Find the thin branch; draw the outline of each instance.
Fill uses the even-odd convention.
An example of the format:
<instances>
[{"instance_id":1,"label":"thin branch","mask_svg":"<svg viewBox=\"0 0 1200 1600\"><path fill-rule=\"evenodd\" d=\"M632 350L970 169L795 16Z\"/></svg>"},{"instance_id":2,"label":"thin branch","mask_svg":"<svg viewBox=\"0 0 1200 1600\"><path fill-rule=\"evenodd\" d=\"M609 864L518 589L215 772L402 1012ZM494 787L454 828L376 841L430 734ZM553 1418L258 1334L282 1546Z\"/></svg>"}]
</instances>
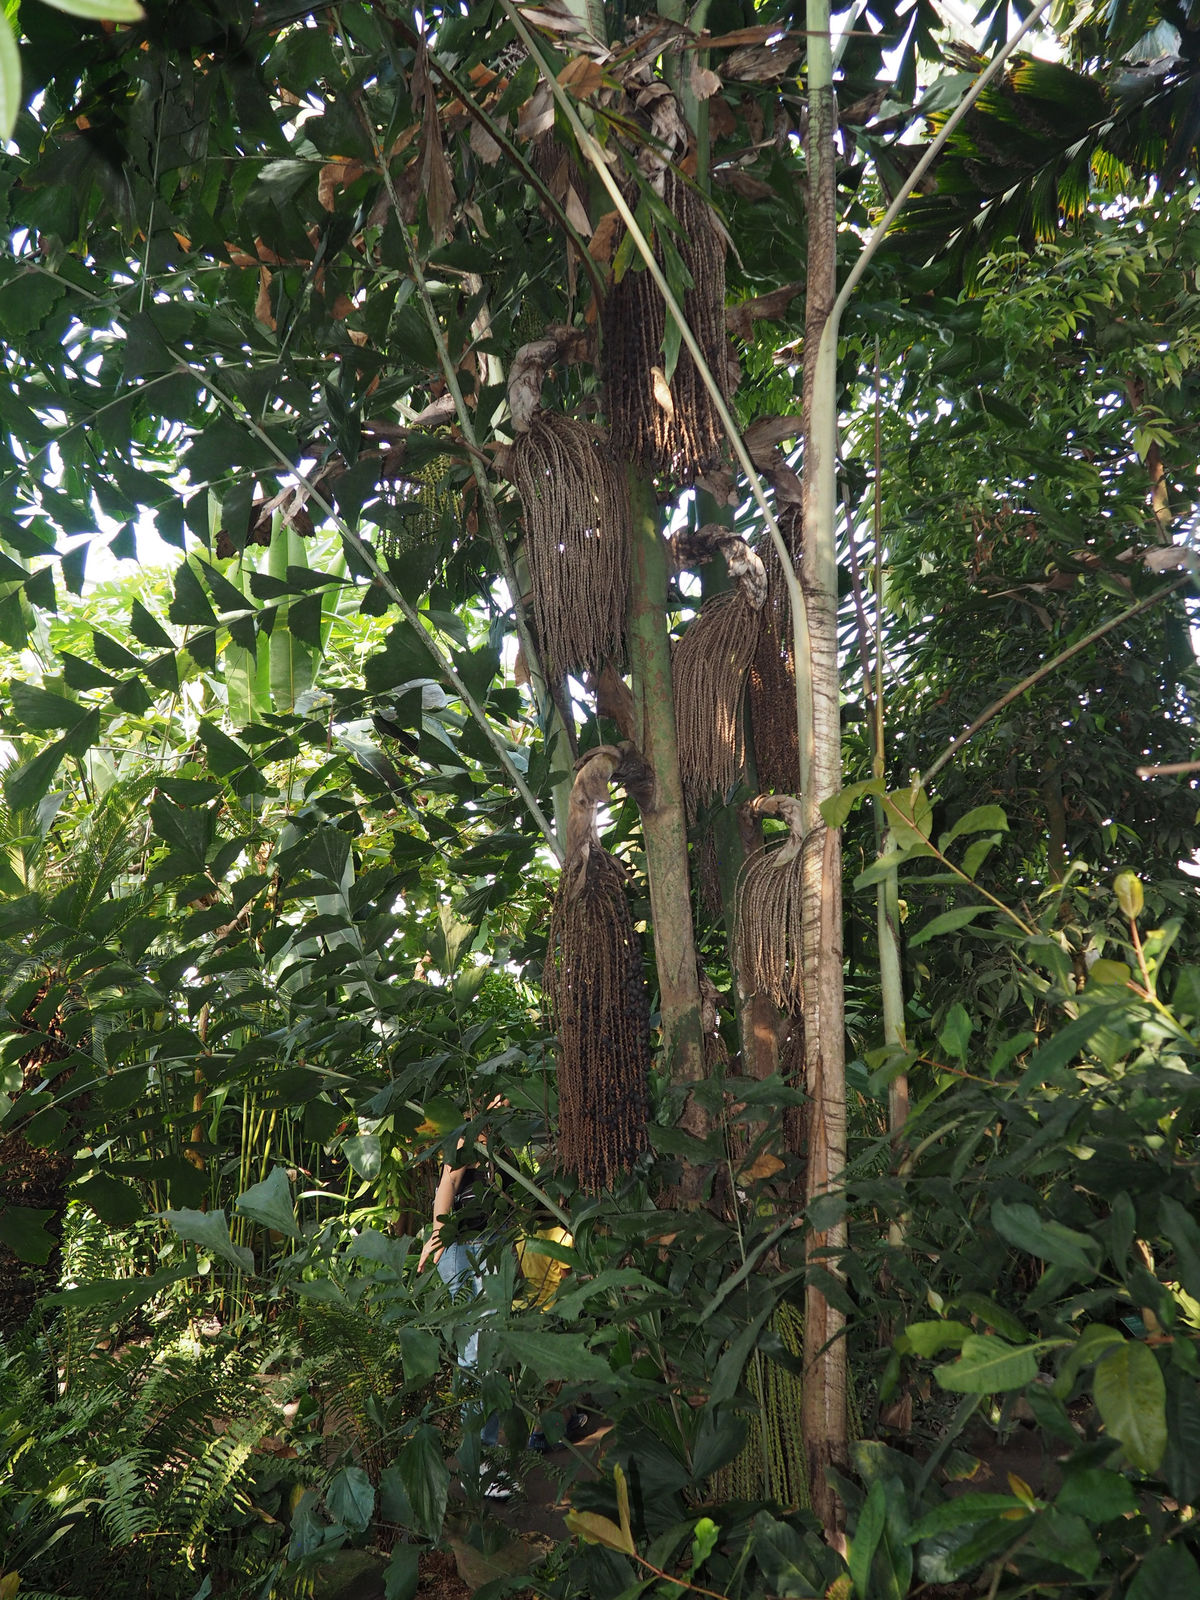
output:
<instances>
[{"instance_id":1,"label":"thin branch","mask_svg":"<svg viewBox=\"0 0 1200 1600\"><path fill-rule=\"evenodd\" d=\"M1137 777L1145 779L1161 776L1171 776L1187 774L1200 771L1200 761L1183 762L1154 765L1140 766L1135 769Z\"/></svg>"},{"instance_id":2,"label":"thin branch","mask_svg":"<svg viewBox=\"0 0 1200 1600\"><path fill-rule=\"evenodd\" d=\"M1191 580L1189 574L1177 578L1153 595L1129 608L1087 634L1022 680L992 704L959 735L948 746L920 778L918 785L924 789L961 748L996 715L1071 658L1114 629L1155 605Z\"/></svg>"}]
</instances>

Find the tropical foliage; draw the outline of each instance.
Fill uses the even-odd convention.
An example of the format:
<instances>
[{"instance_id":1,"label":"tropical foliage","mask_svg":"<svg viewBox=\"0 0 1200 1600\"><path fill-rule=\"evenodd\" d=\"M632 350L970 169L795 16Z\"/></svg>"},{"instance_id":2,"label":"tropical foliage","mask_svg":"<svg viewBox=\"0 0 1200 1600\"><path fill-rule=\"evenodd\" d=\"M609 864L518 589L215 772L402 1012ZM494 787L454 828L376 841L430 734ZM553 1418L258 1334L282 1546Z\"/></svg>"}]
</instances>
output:
<instances>
[{"instance_id":1,"label":"tropical foliage","mask_svg":"<svg viewBox=\"0 0 1200 1600\"><path fill-rule=\"evenodd\" d=\"M1191 877L1196 669L1189 633L1198 377L1193 19L1167 7L1058 8L967 107L980 67L1006 45L1007 8L984 5L968 48L932 4L869 0L835 29L840 129L826 138L822 10L779 4L394 6L50 6L27 0L0 45L7 245L0 260L0 710L4 745L0 977L0 1595L283 1595L369 1582L391 1600L419 1593L426 1554L451 1538L474 1588L501 1594L904 1597L908 1592L1198 1596L1200 1248L1196 1162L1200 928ZM554 1445L575 1402L611 1423L588 1476L574 1446L552 1460L573 1507L554 1551L515 1546L482 1496L480 1416L499 1412L514 1473L533 1425ZM488 1155L503 1177L483 1293L455 1300L417 1260L440 1166ZM863 243L955 107L966 111L886 238ZM859 261L830 372L815 359L835 277ZM569 1268L548 1306L519 1271L515 1241ZM836 510L815 497L837 400Z\"/></svg>"}]
</instances>

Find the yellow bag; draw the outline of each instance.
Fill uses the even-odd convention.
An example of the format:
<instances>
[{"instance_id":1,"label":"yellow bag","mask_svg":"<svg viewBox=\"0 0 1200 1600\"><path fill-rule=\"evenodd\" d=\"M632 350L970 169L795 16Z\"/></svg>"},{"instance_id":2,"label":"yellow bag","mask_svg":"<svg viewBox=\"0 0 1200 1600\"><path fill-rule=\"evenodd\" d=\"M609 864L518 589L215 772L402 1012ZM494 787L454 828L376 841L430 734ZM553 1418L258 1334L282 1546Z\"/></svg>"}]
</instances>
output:
<instances>
[{"instance_id":1,"label":"yellow bag","mask_svg":"<svg viewBox=\"0 0 1200 1600\"><path fill-rule=\"evenodd\" d=\"M569 1264L537 1248L538 1240L569 1247L573 1245L573 1237L564 1227L557 1226L538 1230L533 1236L518 1240L516 1245L519 1267L529 1289L529 1304L541 1310L549 1306L557 1294L565 1276L570 1270Z\"/></svg>"}]
</instances>

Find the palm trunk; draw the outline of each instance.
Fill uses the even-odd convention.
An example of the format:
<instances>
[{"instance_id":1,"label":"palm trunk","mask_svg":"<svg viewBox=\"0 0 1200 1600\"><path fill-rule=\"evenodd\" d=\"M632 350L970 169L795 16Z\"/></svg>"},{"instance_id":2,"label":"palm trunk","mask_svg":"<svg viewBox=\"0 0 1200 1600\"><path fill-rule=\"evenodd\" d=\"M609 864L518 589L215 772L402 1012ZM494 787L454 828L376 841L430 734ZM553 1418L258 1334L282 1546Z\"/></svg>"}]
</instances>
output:
<instances>
[{"instance_id":1,"label":"palm trunk","mask_svg":"<svg viewBox=\"0 0 1200 1600\"><path fill-rule=\"evenodd\" d=\"M704 1077L701 1013L688 867L686 817L678 760L669 640L666 622L667 554L652 486L631 470L629 477L632 527L631 596L628 634L638 747L653 772L654 792L642 812L656 964L659 983L663 1058L673 1084L686 1089ZM689 1095L680 1124L699 1138L707 1132L707 1118ZM692 1201L699 1199L700 1174L686 1174L683 1198Z\"/></svg>"},{"instance_id":2,"label":"palm trunk","mask_svg":"<svg viewBox=\"0 0 1200 1600\"><path fill-rule=\"evenodd\" d=\"M806 1197L810 1202L839 1185L845 1161L845 1093L840 830L825 828L818 806L841 787L841 743L837 649L836 475L836 326L830 322L836 295L835 122L829 0L809 0L807 12L809 116L807 142L809 235L804 388L805 433L803 582L809 617L812 720L805 812L807 839L803 913L805 956L804 1036L810 1131ZM827 1468L844 1462L847 1435L846 1358L842 1315L812 1281L806 1290L804 1426L812 1505L833 1543L842 1543L843 1509L827 1480ZM846 1241L845 1222L808 1234L809 1263L834 1272Z\"/></svg>"}]
</instances>

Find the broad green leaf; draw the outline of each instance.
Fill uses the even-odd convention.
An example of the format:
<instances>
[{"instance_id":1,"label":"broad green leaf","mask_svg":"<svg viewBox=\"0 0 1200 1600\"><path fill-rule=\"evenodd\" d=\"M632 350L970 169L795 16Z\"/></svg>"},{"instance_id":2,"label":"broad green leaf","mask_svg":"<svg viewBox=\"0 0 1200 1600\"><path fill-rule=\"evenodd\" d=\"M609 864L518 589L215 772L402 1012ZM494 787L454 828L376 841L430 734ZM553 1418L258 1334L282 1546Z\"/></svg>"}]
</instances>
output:
<instances>
[{"instance_id":1,"label":"broad green leaf","mask_svg":"<svg viewBox=\"0 0 1200 1600\"><path fill-rule=\"evenodd\" d=\"M994 1493L967 1493L939 1505L921 1517L910 1529L907 1536L909 1541L915 1543L957 1528L988 1520L998 1515L1006 1515L1024 1510L1022 1502L1013 1495Z\"/></svg>"},{"instance_id":2,"label":"broad green leaf","mask_svg":"<svg viewBox=\"0 0 1200 1600\"><path fill-rule=\"evenodd\" d=\"M1126 1341L1105 1354L1096 1365L1094 1381L1095 1401L1108 1433L1119 1440L1130 1463L1141 1472L1153 1473L1161 1463L1167 1447L1166 1390L1162 1370L1152 1350L1146 1345L1133 1341Z\"/></svg>"},{"instance_id":3,"label":"broad green leaf","mask_svg":"<svg viewBox=\"0 0 1200 1600\"><path fill-rule=\"evenodd\" d=\"M11 137L21 105L21 68L18 48L8 19L0 16L0 139L7 142Z\"/></svg>"},{"instance_id":4,"label":"broad green leaf","mask_svg":"<svg viewBox=\"0 0 1200 1600\"><path fill-rule=\"evenodd\" d=\"M355 1532L365 1530L369 1524L375 1507L375 1490L366 1472L358 1466L346 1466L336 1473L326 1492L326 1502L333 1519Z\"/></svg>"},{"instance_id":5,"label":"broad green leaf","mask_svg":"<svg viewBox=\"0 0 1200 1600\"><path fill-rule=\"evenodd\" d=\"M380 1138L375 1134L362 1134L347 1138L342 1144L342 1153L354 1172L366 1181L374 1181L379 1175L382 1163L382 1152Z\"/></svg>"},{"instance_id":6,"label":"broad green leaf","mask_svg":"<svg viewBox=\"0 0 1200 1600\"><path fill-rule=\"evenodd\" d=\"M145 14L138 0L45 0L46 3L63 12L92 22L109 21L119 23L134 23L141 20Z\"/></svg>"},{"instance_id":7,"label":"broad green leaf","mask_svg":"<svg viewBox=\"0 0 1200 1600\"><path fill-rule=\"evenodd\" d=\"M432 1334L419 1328L404 1326L397 1329L396 1337L399 1344L405 1384L416 1386L427 1382L435 1375L440 1365L441 1349L439 1342Z\"/></svg>"},{"instance_id":8,"label":"broad green leaf","mask_svg":"<svg viewBox=\"0 0 1200 1600\"><path fill-rule=\"evenodd\" d=\"M1029 1530L1029 1544L1041 1556L1087 1578L1093 1577L1102 1557L1094 1532L1083 1517L1056 1509L1043 1511L1035 1517Z\"/></svg>"},{"instance_id":9,"label":"broad green leaf","mask_svg":"<svg viewBox=\"0 0 1200 1600\"><path fill-rule=\"evenodd\" d=\"M939 1319L908 1324L903 1331L902 1337L914 1354L928 1359L948 1347L959 1347L972 1332L967 1325L959 1321Z\"/></svg>"},{"instance_id":10,"label":"broad green leaf","mask_svg":"<svg viewBox=\"0 0 1200 1600\"><path fill-rule=\"evenodd\" d=\"M597 1544L616 1550L628 1555L634 1555L634 1545L631 1537L625 1534L618 1524L599 1513L571 1510L566 1513L564 1520L569 1533L582 1539L586 1542Z\"/></svg>"},{"instance_id":11,"label":"broad green leaf","mask_svg":"<svg viewBox=\"0 0 1200 1600\"><path fill-rule=\"evenodd\" d=\"M174 641L148 610L140 600L134 600L131 610L130 631L135 639L152 649L173 651L175 647Z\"/></svg>"},{"instance_id":12,"label":"broad green leaf","mask_svg":"<svg viewBox=\"0 0 1200 1600\"><path fill-rule=\"evenodd\" d=\"M285 1168L275 1165L265 1179L247 1189L234 1202L235 1210L271 1230L296 1238L303 1237L294 1215L290 1183Z\"/></svg>"},{"instance_id":13,"label":"broad green leaf","mask_svg":"<svg viewBox=\"0 0 1200 1600\"><path fill-rule=\"evenodd\" d=\"M0 1241L22 1261L45 1265L59 1241L47 1231L46 1225L56 1214L51 1210L42 1210L20 1206L10 1206L0 1210Z\"/></svg>"},{"instance_id":14,"label":"broad green leaf","mask_svg":"<svg viewBox=\"0 0 1200 1600\"><path fill-rule=\"evenodd\" d=\"M854 808L865 795L881 795L885 789L884 780L874 778L847 786L821 803L820 809L822 817L828 827L837 828L843 826Z\"/></svg>"},{"instance_id":15,"label":"broad green leaf","mask_svg":"<svg viewBox=\"0 0 1200 1600\"><path fill-rule=\"evenodd\" d=\"M529 1367L540 1379L591 1382L611 1381L612 1371L607 1361L589 1349L585 1336L576 1334L509 1330L488 1328L484 1334L498 1360Z\"/></svg>"},{"instance_id":16,"label":"broad green leaf","mask_svg":"<svg viewBox=\"0 0 1200 1600\"><path fill-rule=\"evenodd\" d=\"M1065 1470L1064 1483L1055 1501L1057 1508L1086 1518L1092 1522L1102 1522L1133 1514L1137 1511L1137 1498L1129 1481L1118 1472L1092 1467L1073 1468L1069 1463Z\"/></svg>"},{"instance_id":17,"label":"broad green leaf","mask_svg":"<svg viewBox=\"0 0 1200 1600\"><path fill-rule=\"evenodd\" d=\"M216 625L217 618L195 572L188 562L184 560L176 569L173 598L168 611L169 620L178 625L211 628ZM194 642L189 640L188 644L189 650Z\"/></svg>"},{"instance_id":18,"label":"broad green leaf","mask_svg":"<svg viewBox=\"0 0 1200 1600\"><path fill-rule=\"evenodd\" d=\"M825 1593L835 1571L841 1570L840 1560L812 1534L807 1540L788 1524L763 1511L755 1517L752 1527L753 1550L768 1582L770 1593L784 1600L816 1600Z\"/></svg>"},{"instance_id":19,"label":"broad green leaf","mask_svg":"<svg viewBox=\"0 0 1200 1600\"><path fill-rule=\"evenodd\" d=\"M987 906L965 906L953 908L934 917L912 936L909 941L910 946L918 946L942 933L954 931L969 924L979 916L991 908Z\"/></svg>"},{"instance_id":20,"label":"broad green leaf","mask_svg":"<svg viewBox=\"0 0 1200 1600\"><path fill-rule=\"evenodd\" d=\"M88 711L81 704L15 678L9 685L15 716L25 727L38 731L73 728Z\"/></svg>"},{"instance_id":21,"label":"broad green leaf","mask_svg":"<svg viewBox=\"0 0 1200 1600\"><path fill-rule=\"evenodd\" d=\"M103 1222L115 1227L129 1226L145 1214L145 1208L136 1190L127 1182L101 1171L77 1186L75 1192L78 1199L88 1205Z\"/></svg>"},{"instance_id":22,"label":"broad green leaf","mask_svg":"<svg viewBox=\"0 0 1200 1600\"><path fill-rule=\"evenodd\" d=\"M968 1046L974 1028L969 1014L960 1002L955 1002L950 1008L938 1037L939 1042L948 1055L958 1060L965 1060Z\"/></svg>"},{"instance_id":23,"label":"broad green leaf","mask_svg":"<svg viewBox=\"0 0 1200 1600\"><path fill-rule=\"evenodd\" d=\"M1175 1267L1179 1282L1193 1298L1200 1299L1200 1228L1189 1211L1171 1196L1164 1196L1160 1202L1160 1218L1163 1231L1175 1251Z\"/></svg>"},{"instance_id":24,"label":"broad green leaf","mask_svg":"<svg viewBox=\"0 0 1200 1600\"><path fill-rule=\"evenodd\" d=\"M997 1200L992 1206L991 1219L997 1232L1013 1246L1054 1265L1070 1268L1080 1273L1091 1275L1098 1269L1100 1248L1094 1239L1056 1222L1043 1219L1034 1207L1023 1203L1009 1204Z\"/></svg>"},{"instance_id":25,"label":"broad green leaf","mask_svg":"<svg viewBox=\"0 0 1200 1600\"><path fill-rule=\"evenodd\" d=\"M1136 874L1128 870L1118 874L1114 882L1114 891L1120 909L1125 916L1134 921L1139 917L1144 907L1144 894L1141 883Z\"/></svg>"},{"instance_id":26,"label":"broad green leaf","mask_svg":"<svg viewBox=\"0 0 1200 1600\"><path fill-rule=\"evenodd\" d=\"M938 847L944 853L953 841L963 835L984 832L1008 831L1008 820L1003 808L995 804L985 804L972 809L939 838Z\"/></svg>"},{"instance_id":27,"label":"broad green leaf","mask_svg":"<svg viewBox=\"0 0 1200 1600\"><path fill-rule=\"evenodd\" d=\"M1172 1543L1152 1551L1139 1568L1133 1580L1125 1590L1125 1600L1200 1600L1200 1570L1193 1555L1180 1543Z\"/></svg>"},{"instance_id":28,"label":"broad green leaf","mask_svg":"<svg viewBox=\"0 0 1200 1600\"><path fill-rule=\"evenodd\" d=\"M395 1549L388 1565L383 1572L384 1600L416 1600L419 1587L419 1551L417 1546L400 1544Z\"/></svg>"},{"instance_id":29,"label":"broad green leaf","mask_svg":"<svg viewBox=\"0 0 1200 1600\"><path fill-rule=\"evenodd\" d=\"M936 1368L934 1375L942 1386L953 1391L976 1394L994 1393L1022 1387L1036 1378L1038 1367L1036 1354L1030 1349L1015 1347L996 1335L972 1335L964 1340L959 1361Z\"/></svg>"},{"instance_id":30,"label":"broad green leaf","mask_svg":"<svg viewBox=\"0 0 1200 1600\"><path fill-rule=\"evenodd\" d=\"M443 1455L441 1434L429 1424L421 1424L401 1447L397 1454L394 1465L408 1500L413 1522L413 1530L425 1538L435 1541L441 1537L451 1476Z\"/></svg>"},{"instance_id":31,"label":"broad green leaf","mask_svg":"<svg viewBox=\"0 0 1200 1600\"><path fill-rule=\"evenodd\" d=\"M169 1210L161 1214L163 1218L180 1237L196 1245L207 1254L221 1258L248 1274L254 1273L254 1259L251 1250L232 1244L227 1220L223 1211L204 1212L196 1209L185 1208L177 1210Z\"/></svg>"},{"instance_id":32,"label":"broad green leaf","mask_svg":"<svg viewBox=\"0 0 1200 1600\"><path fill-rule=\"evenodd\" d=\"M1127 985L1132 977L1132 971L1126 962L1106 959L1098 959L1088 968L1087 979L1089 986L1120 985Z\"/></svg>"},{"instance_id":33,"label":"broad green leaf","mask_svg":"<svg viewBox=\"0 0 1200 1600\"><path fill-rule=\"evenodd\" d=\"M1055 1395L1064 1400L1068 1398L1081 1370L1099 1359L1109 1349L1124 1342L1124 1334L1097 1322L1085 1327L1075 1344L1067 1353L1060 1366L1053 1388Z\"/></svg>"},{"instance_id":34,"label":"broad green leaf","mask_svg":"<svg viewBox=\"0 0 1200 1600\"><path fill-rule=\"evenodd\" d=\"M849 1544L847 1560L854 1588L860 1600L870 1600L871 1571L876 1549L883 1533L886 1511L886 1499L882 1482L877 1480L872 1484L865 1503L860 1511L857 1525Z\"/></svg>"},{"instance_id":35,"label":"broad green leaf","mask_svg":"<svg viewBox=\"0 0 1200 1600\"><path fill-rule=\"evenodd\" d=\"M909 846L928 843L932 825L933 806L925 792L920 788L895 791L884 797L885 809L894 844L903 849Z\"/></svg>"}]
</instances>

